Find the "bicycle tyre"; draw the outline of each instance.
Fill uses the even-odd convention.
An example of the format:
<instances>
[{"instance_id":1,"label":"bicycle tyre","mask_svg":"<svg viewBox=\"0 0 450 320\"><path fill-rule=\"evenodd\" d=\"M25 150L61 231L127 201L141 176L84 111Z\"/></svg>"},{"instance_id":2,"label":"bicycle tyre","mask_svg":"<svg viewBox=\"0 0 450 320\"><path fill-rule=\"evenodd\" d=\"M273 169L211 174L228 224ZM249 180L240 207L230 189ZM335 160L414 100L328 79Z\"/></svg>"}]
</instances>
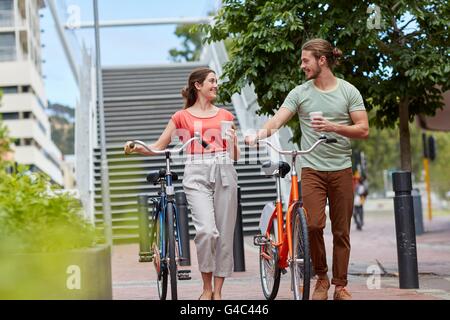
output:
<instances>
[{"instance_id":1,"label":"bicycle tyre","mask_svg":"<svg viewBox=\"0 0 450 320\"><path fill-rule=\"evenodd\" d=\"M174 219L175 211L173 205L173 203L169 202L167 208L166 212L166 216L168 239L168 250L169 256L168 263L170 278L171 292L172 300L177 300L177 268L176 253L175 255L176 247L175 249L176 243L175 236Z\"/></svg>"},{"instance_id":2,"label":"bicycle tyre","mask_svg":"<svg viewBox=\"0 0 450 320\"><path fill-rule=\"evenodd\" d=\"M267 300L272 300L276 298L279 288L280 283L281 271L278 264L279 260L278 253L278 248L273 246L270 242L267 244L260 246L259 262L260 266L260 276L263 293ZM272 222L272 225L270 231L270 237L272 241L276 241L275 236L275 223ZM266 259L263 254L269 255L270 259Z\"/></svg>"},{"instance_id":3,"label":"bicycle tyre","mask_svg":"<svg viewBox=\"0 0 450 320\"><path fill-rule=\"evenodd\" d=\"M308 300L310 293L310 286L311 264L310 251L309 244L308 229L305 212L302 208L297 208L293 217L293 251L294 257L292 257L291 270L294 298L296 300Z\"/></svg>"},{"instance_id":4,"label":"bicycle tyre","mask_svg":"<svg viewBox=\"0 0 450 320\"><path fill-rule=\"evenodd\" d=\"M167 281L168 275L167 268L164 257L166 257L166 252L161 252L161 229L160 220L158 216L156 220L155 233L155 239L154 252L153 259L158 259L158 263L154 261L154 264L157 276L157 283L158 295L160 300L166 300L167 294ZM165 242L167 245L167 230L165 233ZM156 265L159 264L159 267Z\"/></svg>"}]
</instances>

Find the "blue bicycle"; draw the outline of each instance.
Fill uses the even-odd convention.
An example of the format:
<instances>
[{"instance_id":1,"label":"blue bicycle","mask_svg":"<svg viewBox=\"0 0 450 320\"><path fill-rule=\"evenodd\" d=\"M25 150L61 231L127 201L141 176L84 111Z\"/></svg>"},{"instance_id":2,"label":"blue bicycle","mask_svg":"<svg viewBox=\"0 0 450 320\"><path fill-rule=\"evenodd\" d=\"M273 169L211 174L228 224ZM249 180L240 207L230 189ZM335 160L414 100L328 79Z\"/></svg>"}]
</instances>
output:
<instances>
[{"instance_id":1,"label":"blue bicycle","mask_svg":"<svg viewBox=\"0 0 450 320\"><path fill-rule=\"evenodd\" d=\"M170 169L171 155L179 153L185 149L192 141L197 141L205 146L199 134L195 133L194 137L185 142L181 147L176 149L154 150L141 141L137 140L132 141L129 147L134 148L134 144L139 144L149 151L156 154L164 154L166 158L166 167L147 175L147 181L155 185L160 184L161 187L158 193L158 197L153 199L153 203L155 207L153 219L154 223L151 232L151 238L155 239L152 246L153 258L153 262L157 275L158 293L160 300L165 300L167 295L168 277L170 277L171 294L172 300L177 300L177 279L182 280L186 280L190 279L189 274L190 270L178 270L178 266L183 256L183 245L190 245L181 243L178 211L175 202L175 192L173 182L178 181L178 175Z\"/></svg>"}]
</instances>

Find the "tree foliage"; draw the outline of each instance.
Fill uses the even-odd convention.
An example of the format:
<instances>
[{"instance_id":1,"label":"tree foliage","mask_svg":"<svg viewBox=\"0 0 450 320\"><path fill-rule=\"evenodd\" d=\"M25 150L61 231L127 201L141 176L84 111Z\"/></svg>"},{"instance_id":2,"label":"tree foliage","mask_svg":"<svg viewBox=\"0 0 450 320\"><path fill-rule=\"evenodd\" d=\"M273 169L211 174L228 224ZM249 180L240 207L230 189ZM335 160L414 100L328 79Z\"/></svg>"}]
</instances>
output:
<instances>
[{"instance_id":1,"label":"tree foliage","mask_svg":"<svg viewBox=\"0 0 450 320\"><path fill-rule=\"evenodd\" d=\"M246 84L253 83L262 114L272 114L278 109L290 90L305 80L300 68L301 45L309 39L316 37L324 38L343 51L344 55L342 62L335 70L335 74L353 84L360 90L368 110L373 110L370 122L378 128L392 128L399 124L402 168L411 169L410 141L408 125L417 114L434 115L437 108L443 107L442 93L450 88L450 44L449 37L450 7L446 0L386 0L379 3L377 8L371 1L352 0L346 1L287 0L283 1L269 0L224 0L222 8L216 17L214 25L202 25L201 30L207 34L206 41L219 41L232 37L234 42L232 59L224 66L224 79L228 80L221 86L220 99L227 101ZM295 138L300 139L298 119L292 119L290 124L296 133Z\"/></svg>"},{"instance_id":2,"label":"tree foliage","mask_svg":"<svg viewBox=\"0 0 450 320\"><path fill-rule=\"evenodd\" d=\"M175 33L176 36L183 39L181 49L174 48L170 49L169 54L171 60L176 62L189 61L195 61L199 60L201 52L202 44L202 40L203 36L201 32L192 29L193 24L185 24L177 26Z\"/></svg>"}]
</instances>

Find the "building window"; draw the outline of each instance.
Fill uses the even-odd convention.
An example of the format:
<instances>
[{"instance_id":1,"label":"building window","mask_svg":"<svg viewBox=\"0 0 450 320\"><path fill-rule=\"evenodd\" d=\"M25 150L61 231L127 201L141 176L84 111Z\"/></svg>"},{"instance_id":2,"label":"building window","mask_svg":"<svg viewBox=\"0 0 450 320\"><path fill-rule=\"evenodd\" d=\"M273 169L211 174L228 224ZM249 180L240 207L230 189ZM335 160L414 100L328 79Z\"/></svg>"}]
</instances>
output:
<instances>
[{"instance_id":1,"label":"building window","mask_svg":"<svg viewBox=\"0 0 450 320\"><path fill-rule=\"evenodd\" d=\"M13 0L0 0L0 27L10 27L14 26L14 17L13 4Z\"/></svg>"},{"instance_id":2,"label":"building window","mask_svg":"<svg viewBox=\"0 0 450 320\"><path fill-rule=\"evenodd\" d=\"M16 58L16 51L15 34L11 32L12 33L0 33L0 62L10 61L14 61Z\"/></svg>"},{"instance_id":3,"label":"building window","mask_svg":"<svg viewBox=\"0 0 450 320\"><path fill-rule=\"evenodd\" d=\"M17 112L4 112L6 113L1 113L1 116L3 120L15 120L19 119L19 113Z\"/></svg>"},{"instance_id":4,"label":"building window","mask_svg":"<svg viewBox=\"0 0 450 320\"><path fill-rule=\"evenodd\" d=\"M30 138L24 138L24 144L25 146L29 146L33 145L33 143L34 139Z\"/></svg>"},{"instance_id":5,"label":"building window","mask_svg":"<svg viewBox=\"0 0 450 320\"><path fill-rule=\"evenodd\" d=\"M0 87L0 92L1 90L3 94L13 94L18 93L18 87L16 86L9 86L7 87Z\"/></svg>"},{"instance_id":6,"label":"building window","mask_svg":"<svg viewBox=\"0 0 450 320\"><path fill-rule=\"evenodd\" d=\"M28 119L32 118L32 113L28 111L27 112L23 112L23 119Z\"/></svg>"},{"instance_id":7,"label":"building window","mask_svg":"<svg viewBox=\"0 0 450 320\"><path fill-rule=\"evenodd\" d=\"M26 93L31 92L31 86L27 85L25 86L23 86L21 87L21 91L22 93Z\"/></svg>"}]
</instances>

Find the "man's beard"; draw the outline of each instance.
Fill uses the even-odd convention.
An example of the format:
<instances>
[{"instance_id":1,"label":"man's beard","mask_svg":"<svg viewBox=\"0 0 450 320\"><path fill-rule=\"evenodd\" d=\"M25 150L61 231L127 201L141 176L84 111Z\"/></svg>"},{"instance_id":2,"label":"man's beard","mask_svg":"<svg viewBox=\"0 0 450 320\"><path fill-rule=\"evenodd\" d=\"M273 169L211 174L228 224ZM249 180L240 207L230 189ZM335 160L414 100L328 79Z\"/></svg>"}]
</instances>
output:
<instances>
[{"instance_id":1,"label":"man's beard","mask_svg":"<svg viewBox=\"0 0 450 320\"><path fill-rule=\"evenodd\" d=\"M316 70L311 76L307 78L307 80L311 80L315 79L320 75L321 71L321 67L317 64L316 66Z\"/></svg>"}]
</instances>

